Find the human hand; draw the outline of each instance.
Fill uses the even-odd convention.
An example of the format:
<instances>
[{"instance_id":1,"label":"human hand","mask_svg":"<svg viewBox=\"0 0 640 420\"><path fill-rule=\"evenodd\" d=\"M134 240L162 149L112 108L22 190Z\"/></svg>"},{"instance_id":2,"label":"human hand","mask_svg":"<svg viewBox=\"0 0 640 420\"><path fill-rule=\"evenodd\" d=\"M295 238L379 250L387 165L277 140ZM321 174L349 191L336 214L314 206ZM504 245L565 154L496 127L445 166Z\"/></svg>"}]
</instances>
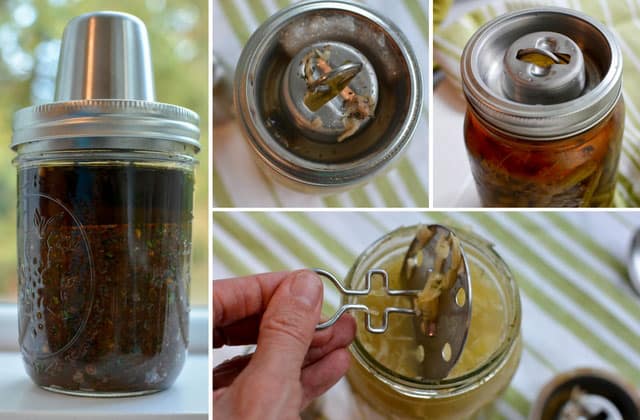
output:
<instances>
[{"instance_id":1,"label":"human hand","mask_svg":"<svg viewBox=\"0 0 640 420\"><path fill-rule=\"evenodd\" d=\"M299 418L300 411L339 380L347 371L350 357L347 348L355 336L355 323L352 317L344 315L331 327L321 331L314 331L320 319L323 296L322 283L316 274L307 270L273 273L216 281L213 288L214 329L213 342L214 348L229 345L258 344L254 355L235 358L214 368L214 417L222 419L286 419Z\"/></svg>"}]
</instances>

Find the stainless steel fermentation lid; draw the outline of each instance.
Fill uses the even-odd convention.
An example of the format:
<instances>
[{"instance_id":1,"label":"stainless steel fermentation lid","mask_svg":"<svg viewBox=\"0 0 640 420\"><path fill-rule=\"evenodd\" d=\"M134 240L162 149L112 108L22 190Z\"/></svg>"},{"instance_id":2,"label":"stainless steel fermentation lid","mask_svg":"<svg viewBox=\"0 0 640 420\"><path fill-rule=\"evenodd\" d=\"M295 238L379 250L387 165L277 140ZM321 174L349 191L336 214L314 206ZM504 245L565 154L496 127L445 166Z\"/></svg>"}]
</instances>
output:
<instances>
[{"instance_id":1,"label":"stainless steel fermentation lid","mask_svg":"<svg viewBox=\"0 0 640 420\"><path fill-rule=\"evenodd\" d=\"M100 148L105 149L155 151L180 151L193 154L199 150L199 117L194 111L174 105L155 102L152 65L146 28L141 20L131 15L115 12L95 12L76 17L68 23L63 35L56 83L55 102L22 109L14 114L12 148L21 151L38 151Z\"/></svg>"},{"instance_id":2,"label":"stainless steel fermentation lid","mask_svg":"<svg viewBox=\"0 0 640 420\"><path fill-rule=\"evenodd\" d=\"M616 104L621 94L622 78L622 56L620 48L612 33L603 24L575 10L552 7L542 7L505 14L488 23L477 31L467 44L462 54L461 69L464 92L470 105L481 118L501 130L523 139L540 140L554 140L571 136L589 129L605 118Z\"/></svg>"},{"instance_id":3,"label":"stainless steel fermentation lid","mask_svg":"<svg viewBox=\"0 0 640 420\"><path fill-rule=\"evenodd\" d=\"M234 98L238 119L246 137L262 163L295 184L324 188L347 187L365 180L397 158L408 143L416 128L422 106L422 84L417 61L406 39L395 25L379 14L359 4L343 1L316 1L297 3L274 14L254 32L244 48L236 68ZM355 93L364 98L373 114L372 118L365 117L349 138L340 138L347 128L344 105L336 96L315 113L303 101L311 85L301 78L309 51L321 58L327 45L334 60L329 63L336 76L352 77L349 85ZM300 152L302 142L306 151L323 149L323 159L312 159ZM350 152L349 157L329 161L326 157L335 155L337 150ZM312 68L314 81L323 76ZM272 118L275 111L282 114L279 119ZM355 65L358 71L353 77Z\"/></svg>"}]
</instances>

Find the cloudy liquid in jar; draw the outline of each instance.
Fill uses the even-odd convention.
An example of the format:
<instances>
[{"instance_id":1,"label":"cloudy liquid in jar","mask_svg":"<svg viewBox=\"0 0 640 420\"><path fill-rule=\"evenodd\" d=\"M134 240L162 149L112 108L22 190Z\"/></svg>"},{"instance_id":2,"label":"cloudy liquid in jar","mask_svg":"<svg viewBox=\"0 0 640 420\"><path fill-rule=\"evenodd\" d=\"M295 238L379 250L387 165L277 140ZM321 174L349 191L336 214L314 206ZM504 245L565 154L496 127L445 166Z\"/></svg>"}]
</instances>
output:
<instances>
[{"instance_id":1,"label":"cloudy liquid in jar","mask_svg":"<svg viewBox=\"0 0 640 420\"><path fill-rule=\"evenodd\" d=\"M473 299L472 306L471 322L466 343L460 358L448 376L450 378L458 376L472 370L484 362L496 349L502 341L506 322L503 298L497 287L481 268L469 261ZM363 328L358 328L358 339L371 356L387 368L406 377L419 379L424 355L421 351L416 340L416 333L412 316L400 314L392 314L389 318L388 330L383 334L371 334ZM392 306L412 308L412 297L400 296L386 296L381 283L374 280L372 285L373 291L369 296L358 297L357 302L368 306L374 315L372 322L377 323L380 319L377 315L383 313L386 307ZM403 289L400 278L403 259L397 257L382 264L382 268L389 274L390 289ZM358 313L358 325L364 325L364 314Z\"/></svg>"}]
</instances>

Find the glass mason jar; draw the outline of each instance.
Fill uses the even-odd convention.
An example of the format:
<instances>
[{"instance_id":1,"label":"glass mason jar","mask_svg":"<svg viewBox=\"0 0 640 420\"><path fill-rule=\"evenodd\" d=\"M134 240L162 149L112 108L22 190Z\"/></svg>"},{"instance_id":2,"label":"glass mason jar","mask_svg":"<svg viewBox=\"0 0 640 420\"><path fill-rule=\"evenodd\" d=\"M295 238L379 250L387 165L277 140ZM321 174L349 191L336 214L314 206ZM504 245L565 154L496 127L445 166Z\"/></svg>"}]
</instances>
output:
<instances>
[{"instance_id":1,"label":"glass mason jar","mask_svg":"<svg viewBox=\"0 0 640 420\"><path fill-rule=\"evenodd\" d=\"M360 328L350 349L353 359L347 378L357 398L371 410L392 418L449 419L467 419L495 400L508 386L518 366L521 353L521 311L518 288L508 268L489 243L471 232L455 230L464 250L471 274L472 296L472 319L466 344L461 357L447 378L440 381L427 381L406 370L413 363L422 363L419 359L413 360L415 352L410 341L411 328L406 329L407 322L412 326L410 318L402 315L389 318L389 329L386 333L373 335ZM400 267L405 254L414 237L417 226L400 228L377 240L359 256L345 279L345 288L361 288L367 271L374 268L385 268L389 274L390 287L398 290ZM363 298L348 298L350 303ZM364 320L358 318L358 326Z\"/></svg>"},{"instance_id":2,"label":"glass mason jar","mask_svg":"<svg viewBox=\"0 0 640 420\"><path fill-rule=\"evenodd\" d=\"M499 17L482 27L468 42L462 57L462 74L464 90L468 103L464 129L465 143L477 189L483 205L494 207L610 207L613 201L624 127L625 109L621 93L622 73L622 53L614 37L606 27L585 15L568 9L546 7L515 12Z\"/></svg>"},{"instance_id":3,"label":"glass mason jar","mask_svg":"<svg viewBox=\"0 0 640 420\"><path fill-rule=\"evenodd\" d=\"M12 147L17 153L18 191L17 217L19 341L25 367L33 382L46 389L74 395L123 396L146 394L166 389L174 382L185 361L188 342L189 296L195 155L199 149L198 115L187 109L153 101L152 85L143 81L151 77L149 56L126 60L134 69L125 69L113 55L114 62L98 57L88 71L97 71L99 75L82 73L84 59L79 49L89 26L93 35L87 42L109 43L109 51L135 54L135 39L147 38L144 26L137 18L119 13L104 12L80 16L69 23L63 38L55 102L23 109L15 113ZM116 91L113 86L125 72L129 78L136 73L142 80L128 80L127 89ZM100 82L85 91L76 88L99 80L105 73L114 79L112 84ZM87 98L88 92L107 99ZM114 92L122 98L110 98Z\"/></svg>"},{"instance_id":4,"label":"glass mason jar","mask_svg":"<svg viewBox=\"0 0 640 420\"><path fill-rule=\"evenodd\" d=\"M386 169L401 156L417 127L423 100L422 83L418 63L409 43L399 29L388 19L364 6L352 2L320 0L297 3L274 14L255 31L243 49L235 72L234 101L239 123L258 164L267 176L291 188L309 193L334 193L352 188L369 180Z\"/></svg>"}]
</instances>

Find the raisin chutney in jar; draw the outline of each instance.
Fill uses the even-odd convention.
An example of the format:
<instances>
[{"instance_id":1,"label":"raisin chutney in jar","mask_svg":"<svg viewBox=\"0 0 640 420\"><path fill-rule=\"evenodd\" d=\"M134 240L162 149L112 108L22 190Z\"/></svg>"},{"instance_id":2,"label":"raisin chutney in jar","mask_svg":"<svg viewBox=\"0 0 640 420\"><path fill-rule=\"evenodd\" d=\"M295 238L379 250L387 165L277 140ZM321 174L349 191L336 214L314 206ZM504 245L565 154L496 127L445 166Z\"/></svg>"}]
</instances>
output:
<instances>
[{"instance_id":1,"label":"raisin chutney in jar","mask_svg":"<svg viewBox=\"0 0 640 420\"><path fill-rule=\"evenodd\" d=\"M576 11L561 8L545 7L506 14L486 24L469 40L462 56L461 67L463 88L468 104L464 129L465 141L473 175L483 205L495 207L607 207L612 205L624 127L624 105L622 97L622 56L620 48L612 33L597 21Z\"/></svg>"},{"instance_id":2,"label":"raisin chutney in jar","mask_svg":"<svg viewBox=\"0 0 640 420\"><path fill-rule=\"evenodd\" d=\"M412 316L389 316L385 334L374 334L359 328L350 350L353 359L347 377L358 402L365 405L372 418L382 413L385 417L425 419L465 419L477 414L486 406L492 403L508 386L518 366L521 353L521 311L518 287L508 268L489 243L472 233L454 228L464 252L469 271L473 297L468 335L460 357L446 377L440 380L430 380L423 377L423 363L427 363L424 350L420 347ZM389 289L405 289L400 270L405 256L419 226L398 228L377 240L360 255L345 278L345 288L362 289L366 271L376 268L383 269L389 274ZM382 291L382 284L374 281L369 296L343 297L343 303L365 304L369 309L375 322L379 322L375 314L381 314L389 307L414 307L413 298L406 296L391 296ZM362 325L363 312L356 312L358 325Z\"/></svg>"},{"instance_id":3,"label":"raisin chutney in jar","mask_svg":"<svg viewBox=\"0 0 640 420\"><path fill-rule=\"evenodd\" d=\"M174 382L185 361L188 342L189 292L195 154L199 151L198 115L178 106L156 102L146 28L138 18L121 13L101 12L79 16L69 23L63 35L55 97L56 102L23 109L15 114L12 148L18 153L14 161L18 172L18 258L19 342L26 370L34 382L45 389L74 395L123 396L146 394L166 389ZM91 51L110 51L110 54L95 54Z\"/></svg>"},{"instance_id":4,"label":"raisin chutney in jar","mask_svg":"<svg viewBox=\"0 0 640 420\"><path fill-rule=\"evenodd\" d=\"M408 41L397 27L385 17L362 5L354 2L321 0L300 2L283 9L266 20L253 34L243 49L235 72L234 101L239 124L259 166L267 176L291 188L308 193L332 193L352 188L369 180L386 169L402 155L417 127L423 102L422 83L418 62Z\"/></svg>"}]
</instances>

